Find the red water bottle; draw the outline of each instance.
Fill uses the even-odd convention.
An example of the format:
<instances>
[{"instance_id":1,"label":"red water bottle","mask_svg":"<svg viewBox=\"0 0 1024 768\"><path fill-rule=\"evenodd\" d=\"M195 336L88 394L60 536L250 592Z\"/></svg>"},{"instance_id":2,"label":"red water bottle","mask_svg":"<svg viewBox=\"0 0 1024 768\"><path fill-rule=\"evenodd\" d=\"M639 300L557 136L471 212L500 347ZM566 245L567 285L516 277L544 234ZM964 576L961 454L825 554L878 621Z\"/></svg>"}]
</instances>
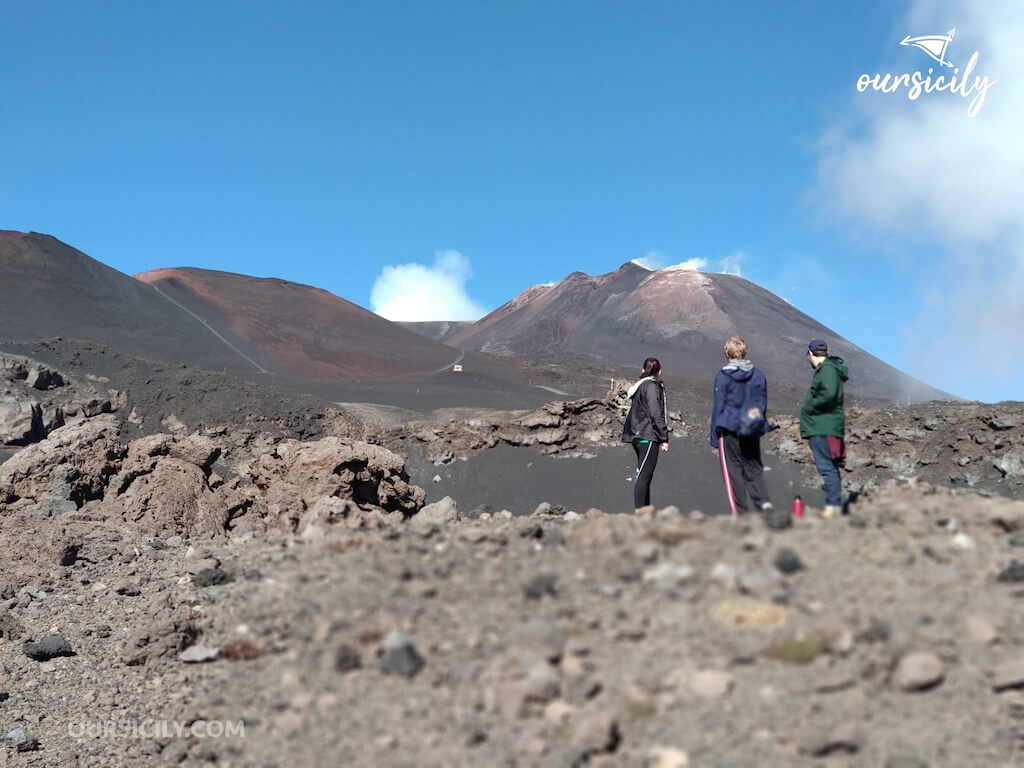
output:
<instances>
[{"instance_id":1,"label":"red water bottle","mask_svg":"<svg viewBox=\"0 0 1024 768\"><path fill-rule=\"evenodd\" d=\"M804 504L800 495L796 495L792 503L792 518L804 518Z\"/></svg>"}]
</instances>

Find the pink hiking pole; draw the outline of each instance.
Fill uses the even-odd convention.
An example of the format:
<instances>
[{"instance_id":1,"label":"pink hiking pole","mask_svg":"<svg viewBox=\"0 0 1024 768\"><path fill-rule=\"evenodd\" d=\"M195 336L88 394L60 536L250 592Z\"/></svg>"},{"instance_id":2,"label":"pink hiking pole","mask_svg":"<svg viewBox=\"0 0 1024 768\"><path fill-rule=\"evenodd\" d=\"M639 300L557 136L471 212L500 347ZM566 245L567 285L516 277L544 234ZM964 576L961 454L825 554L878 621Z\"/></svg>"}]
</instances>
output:
<instances>
[{"instance_id":1,"label":"pink hiking pole","mask_svg":"<svg viewBox=\"0 0 1024 768\"><path fill-rule=\"evenodd\" d=\"M719 436L719 454L724 483L730 506L732 517L737 517L738 515L731 482L726 461L725 454L724 436Z\"/></svg>"}]
</instances>

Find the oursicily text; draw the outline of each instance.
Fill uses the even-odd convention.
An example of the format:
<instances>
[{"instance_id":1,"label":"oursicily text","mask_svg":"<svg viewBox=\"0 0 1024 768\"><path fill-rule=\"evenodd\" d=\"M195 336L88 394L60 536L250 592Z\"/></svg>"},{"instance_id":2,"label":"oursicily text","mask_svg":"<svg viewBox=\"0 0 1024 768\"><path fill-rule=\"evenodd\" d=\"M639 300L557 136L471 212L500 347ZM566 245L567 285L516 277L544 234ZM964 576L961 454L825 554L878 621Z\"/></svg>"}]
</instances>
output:
<instances>
[{"instance_id":1,"label":"oursicily text","mask_svg":"<svg viewBox=\"0 0 1024 768\"><path fill-rule=\"evenodd\" d=\"M101 721L80 721L68 723L68 735L73 738L144 738L148 739L193 737L194 738L244 738L244 721L198 720L192 722L169 720L156 720L147 718L140 720Z\"/></svg>"},{"instance_id":2,"label":"oursicily text","mask_svg":"<svg viewBox=\"0 0 1024 768\"><path fill-rule=\"evenodd\" d=\"M897 75L890 73L870 75L862 74L857 81L857 91L863 92L870 88L885 93L894 93L903 88L907 88L907 98L912 101L918 99L922 93L945 92L965 98L973 97L969 104L967 114L971 119L976 115L983 105L987 92L997 81L991 80L986 76L975 76L971 83L971 75L977 64L979 53L975 51L961 75L958 68L954 68L953 75L947 76L940 74L934 77L934 68L929 68L926 76L919 71Z\"/></svg>"}]
</instances>

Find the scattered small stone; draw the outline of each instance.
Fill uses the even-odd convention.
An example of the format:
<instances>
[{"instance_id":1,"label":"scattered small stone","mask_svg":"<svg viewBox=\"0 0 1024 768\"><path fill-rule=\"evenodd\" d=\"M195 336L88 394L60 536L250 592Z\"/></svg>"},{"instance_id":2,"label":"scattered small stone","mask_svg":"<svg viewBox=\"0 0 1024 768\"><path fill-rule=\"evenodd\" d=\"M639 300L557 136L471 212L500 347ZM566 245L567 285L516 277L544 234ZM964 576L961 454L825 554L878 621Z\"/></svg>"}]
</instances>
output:
<instances>
[{"instance_id":1,"label":"scattered small stone","mask_svg":"<svg viewBox=\"0 0 1024 768\"><path fill-rule=\"evenodd\" d=\"M570 719L576 708L563 699L559 698L551 701L544 707L544 719L548 722L554 725L566 725Z\"/></svg>"},{"instance_id":2,"label":"scattered small stone","mask_svg":"<svg viewBox=\"0 0 1024 768\"><path fill-rule=\"evenodd\" d=\"M26 585L18 592L19 601L25 598L26 602L33 600L45 600L48 596L47 592L34 586Z\"/></svg>"},{"instance_id":3,"label":"scattered small stone","mask_svg":"<svg viewBox=\"0 0 1024 768\"><path fill-rule=\"evenodd\" d=\"M734 568L724 563L718 562L712 568L710 574L710 578L713 582L717 583L726 588L732 588L736 583L736 573Z\"/></svg>"},{"instance_id":4,"label":"scattered small stone","mask_svg":"<svg viewBox=\"0 0 1024 768\"><path fill-rule=\"evenodd\" d=\"M155 550L163 550L167 549L167 545L162 539L158 538L153 538L149 543L150 547Z\"/></svg>"},{"instance_id":5,"label":"scattered small stone","mask_svg":"<svg viewBox=\"0 0 1024 768\"><path fill-rule=\"evenodd\" d=\"M347 644L341 644L335 652L335 658L334 662L335 670L341 673L345 673L360 668L362 665L361 656L358 650Z\"/></svg>"},{"instance_id":6,"label":"scattered small stone","mask_svg":"<svg viewBox=\"0 0 1024 768\"><path fill-rule=\"evenodd\" d=\"M527 599L540 599L547 595L548 596L556 597L558 593L556 585L557 580L555 575L547 573L543 573L533 576L524 587L524 594Z\"/></svg>"},{"instance_id":7,"label":"scattered small stone","mask_svg":"<svg viewBox=\"0 0 1024 768\"><path fill-rule=\"evenodd\" d=\"M651 749L648 755L650 768L689 768L690 765L688 755L685 751L676 748L659 746Z\"/></svg>"},{"instance_id":8,"label":"scattered small stone","mask_svg":"<svg viewBox=\"0 0 1024 768\"><path fill-rule=\"evenodd\" d=\"M550 503L544 502L540 502L535 509L532 514L534 516L542 516L550 514L552 507Z\"/></svg>"},{"instance_id":9,"label":"scattered small stone","mask_svg":"<svg viewBox=\"0 0 1024 768\"><path fill-rule=\"evenodd\" d=\"M78 544L66 544L61 550L59 558L59 564L66 567L74 564L77 560L80 547Z\"/></svg>"},{"instance_id":10,"label":"scattered small stone","mask_svg":"<svg viewBox=\"0 0 1024 768\"><path fill-rule=\"evenodd\" d=\"M907 692L923 692L937 687L944 680L944 666L939 658L935 654L928 652L911 652L902 657L899 661L893 675L893 682L898 689Z\"/></svg>"},{"instance_id":11,"label":"scattered small stone","mask_svg":"<svg viewBox=\"0 0 1024 768\"><path fill-rule=\"evenodd\" d=\"M854 637L852 632L845 623L835 617L825 617L815 622L811 632L812 636L818 639L829 653L845 656L854 648Z\"/></svg>"},{"instance_id":12,"label":"scattered small stone","mask_svg":"<svg viewBox=\"0 0 1024 768\"><path fill-rule=\"evenodd\" d=\"M386 674L395 673L411 678L420 672L425 663L423 658L419 653L408 636L397 630L393 630L384 638L384 652L379 662L379 669Z\"/></svg>"},{"instance_id":13,"label":"scattered small stone","mask_svg":"<svg viewBox=\"0 0 1024 768\"><path fill-rule=\"evenodd\" d=\"M573 746L580 748L589 755L614 752L621 740L617 716L613 712L605 711L597 711L580 718L573 732L571 741Z\"/></svg>"},{"instance_id":14,"label":"scattered small stone","mask_svg":"<svg viewBox=\"0 0 1024 768\"><path fill-rule=\"evenodd\" d=\"M1015 417L1007 415L995 417L989 420L988 425L994 430L999 431L1011 429L1019 425L1019 420Z\"/></svg>"},{"instance_id":15,"label":"scattered small stone","mask_svg":"<svg viewBox=\"0 0 1024 768\"><path fill-rule=\"evenodd\" d=\"M542 660L531 667L525 679L516 685L519 701L514 707L518 714L522 714L526 706L533 705L546 705L559 697L561 689L558 677L553 667Z\"/></svg>"},{"instance_id":16,"label":"scattered small stone","mask_svg":"<svg viewBox=\"0 0 1024 768\"><path fill-rule=\"evenodd\" d=\"M202 663L216 660L220 655L220 648L216 647L206 646L197 644L189 647L179 653L178 656L179 660L186 663Z\"/></svg>"},{"instance_id":17,"label":"scattered small stone","mask_svg":"<svg viewBox=\"0 0 1024 768\"><path fill-rule=\"evenodd\" d=\"M138 596L141 594L141 590L138 584L131 582L120 582L115 588L115 593L124 596Z\"/></svg>"},{"instance_id":18,"label":"scattered small stone","mask_svg":"<svg viewBox=\"0 0 1024 768\"><path fill-rule=\"evenodd\" d=\"M36 751L39 747L39 740L30 735L21 727L17 727L7 733L7 739L14 745L15 749L19 752Z\"/></svg>"},{"instance_id":19,"label":"scattered small stone","mask_svg":"<svg viewBox=\"0 0 1024 768\"><path fill-rule=\"evenodd\" d=\"M1003 569L998 575L997 580L1000 583L1024 583L1024 563L1013 560L1010 565Z\"/></svg>"},{"instance_id":20,"label":"scattered small stone","mask_svg":"<svg viewBox=\"0 0 1024 768\"><path fill-rule=\"evenodd\" d=\"M13 585L7 584L0 593L0 599L4 600L8 600L13 599L16 594Z\"/></svg>"},{"instance_id":21,"label":"scattered small stone","mask_svg":"<svg viewBox=\"0 0 1024 768\"><path fill-rule=\"evenodd\" d=\"M842 725L828 733L807 733L802 741L801 751L816 757L826 757L838 754L856 754L862 750L864 743L864 736L852 725Z\"/></svg>"},{"instance_id":22,"label":"scattered small stone","mask_svg":"<svg viewBox=\"0 0 1024 768\"><path fill-rule=\"evenodd\" d=\"M993 669L993 686L995 691L1001 691L1024 688L1024 658L1003 662Z\"/></svg>"},{"instance_id":23,"label":"scattered small stone","mask_svg":"<svg viewBox=\"0 0 1024 768\"><path fill-rule=\"evenodd\" d=\"M779 626L785 623L787 614L784 608L767 602L754 600L728 600L715 604L711 610L711 617L716 621L729 627L742 628L768 627Z\"/></svg>"},{"instance_id":24,"label":"scattered small stone","mask_svg":"<svg viewBox=\"0 0 1024 768\"><path fill-rule=\"evenodd\" d=\"M792 518L791 509L780 506L762 513L762 518L765 525L768 529L778 531L787 529L792 526Z\"/></svg>"},{"instance_id":25,"label":"scattered small stone","mask_svg":"<svg viewBox=\"0 0 1024 768\"><path fill-rule=\"evenodd\" d=\"M819 693L836 693L851 688L856 684L856 680L852 675L841 669L837 669L825 673L816 680L815 687L815 691Z\"/></svg>"},{"instance_id":26,"label":"scattered small stone","mask_svg":"<svg viewBox=\"0 0 1024 768\"><path fill-rule=\"evenodd\" d=\"M162 760L169 763L174 764L184 761L187 756L187 747L181 740L174 740L165 745L160 754Z\"/></svg>"},{"instance_id":27,"label":"scattered small stone","mask_svg":"<svg viewBox=\"0 0 1024 768\"><path fill-rule=\"evenodd\" d=\"M627 716L635 720L653 716L657 711L657 705L654 698L645 690L639 686L634 685L628 687L623 693L619 702L621 711Z\"/></svg>"},{"instance_id":28,"label":"scattered small stone","mask_svg":"<svg viewBox=\"0 0 1024 768\"><path fill-rule=\"evenodd\" d=\"M231 581L231 576L225 571L218 567L201 569L192 579L193 583L199 587L206 587L224 584Z\"/></svg>"},{"instance_id":29,"label":"scattered small stone","mask_svg":"<svg viewBox=\"0 0 1024 768\"><path fill-rule=\"evenodd\" d=\"M62 656L72 656L74 653L68 641L61 634L49 634L44 636L37 642L28 641L23 644L23 654L36 661L45 661Z\"/></svg>"},{"instance_id":30,"label":"scattered small stone","mask_svg":"<svg viewBox=\"0 0 1024 768\"><path fill-rule=\"evenodd\" d=\"M535 619L523 623L514 628L510 634L509 645L529 652L534 652L551 662L556 662L561 658L565 645L565 639L561 632L551 623L542 619Z\"/></svg>"},{"instance_id":31,"label":"scattered small stone","mask_svg":"<svg viewBox=\"0 0 1024 768\"><path fill-rule=\"evenodd\" d=\"M735 681L734 676L729 672L717 670L701 670L691 676L689 680L689 688L700 697L708 699L717 699L726 696L733 688Z\"/></svg>"},{"instance_id":32,"label":"scattered small stone","mask_svg":"<svg viewBox=\"0 0 1024 768\"><path fill-rule=\"evenodd\" d=\"M670 505L658 510L655 515L655 519L662 519L666 520L671 519L677 519L681 517L681 512L677 506L673 505ZM691 519L693 519L691 514Z\"/></svg>"},{"instance_id":33,"label":"scattered small stone","mask_svg":"<svg viewBox=\"0 0 1024 768\"><path fill-rule=\"evenodd\" d=\"M413 519L416 524L425 525L431 524L446 525L456 522L461 519L457 502L448 495L439 501L424 506Z\"/></svg>"},{"instance_id":34,"label":"scattered small stone","mask_svg":"<svg viewBox=\"0 0 1024 768\"><path fill-rule=\"evenodd\" d=\"M193 576L204 570L217 568L221 563L217 558L211 557L206 557L190 562L186 572Z\"/></svg>"},{"instance_id":35,"label":"scattered small stone","mask_svg":"<svg viewBox=\"0 0 1024 768\"><path fill-rule=\"evenodd\" d=\"M805 568L804 564L798 554L790 548L784 547L777 552L773 560L773 564L781 573L789 575L799 572Z\"/></svg>"},{"instance_id":36,"label":"scattered small stone","mask_svg":"<svg viewBox=\"0 0 1024 768\"><path fill-rule=\"evenodd\" d=\"M696 573L694 568L690 566L677 564L666 561L648 568L643 572L642 579L644 583L652 583L662 592L672 592L677 587L693 579Z\"/></svg>"},{"instance_id":37,"label":"scattered small stone","mask_svg":"<svg viewBox=\"0 0 1024 768\"><path fill-rule=\"evenodd\" d=\"M632 553L635 558L641 562L646 563L654 563L658 559L660 552L658 544L652 541L642 541L633 548Z\"/></svg>"},{"instance_id":38,"label":"scattered small stone","mask_svg":"<svg viewBox=\"0 0 1024 768\"><path fill-rule=\"evenodd\" d=\"M810 637L790 636L780 638L771 643L764 651L764 655L771 659L791 663L808 664L824 651L822 644L818 639Z\"/></svg>"},{"instance_id":39,"label":"scattered small stone","mask_svg":"<svg viewBox=\"0 0 1024 768\"><path fill-rule=\"evenodd\" d=\"M975 545L973 540L970 536L963 532L959 532L954 535L950 542L951 548L963 551L967 551L973 549Z\"/></svg>"},{"instance_id":40,"label":"scattered small stone","mask_svg":"<svg viewBox=\"0 0 1024 768\"><path fill-rule=\"evenodd\" d=\"M544 536L544 529L540 524L535 523L524 526L519 532L519 536L523 538L541 540Z\"/></svg>"},{"instance_id":41,"label":"scattered small stone","mask_svg":"<svg viewBox=\"0 0 1024 768\"><path fill-rule=\"evenodd\" d=\"M246 661L255 659L265 655L266 650L251 638L243 637L226 643L221 649L221 655L225 658L232 661Z\"/></svg>"},{"instance_id":42,"label":"scattered small stone","mask_svg":"<svg viewBox=\"0 0 1024 768\"><path fill-rule=\"evenodd\" d=\"M998 638L998 632L994 625L987 618L973 614L969 614L964 617L964 626L967 638L972 644L984 646L992 643Z\"/></svg>"},{"instance_id":43,"label":"scattered small stone","mask_svg":"<svg viewBox=\"0 0 1024 768\"><path fill-rule=\"evenodd\" d=\"M867 626L860 630L855 636L857 641L867 643L888 642L892 634L891 628L889 624L875 617L871 617L868 622Z\"/></svg>"}]
</instances>

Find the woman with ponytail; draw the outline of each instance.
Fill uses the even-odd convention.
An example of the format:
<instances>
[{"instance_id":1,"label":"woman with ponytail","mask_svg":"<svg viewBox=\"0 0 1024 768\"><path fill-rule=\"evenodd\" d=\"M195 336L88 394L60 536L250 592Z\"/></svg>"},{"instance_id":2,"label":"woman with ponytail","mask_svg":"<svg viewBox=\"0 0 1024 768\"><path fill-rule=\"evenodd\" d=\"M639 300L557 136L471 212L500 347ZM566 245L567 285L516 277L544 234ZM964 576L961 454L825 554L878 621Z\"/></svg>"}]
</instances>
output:
<instances>
[{"instance_id":1,"label":"woman with ponytail","mask_svg":"<svg viewBox=\"0 0 1024 768\"><path fill-rule=\"evenodd\" d=\"M637 513L643 508L650 505L650 486L657 463L659 452L669 450L666 402L660 362L655 358L647 358L643 364L640 379L629 388L628 393L631 403L625 422L622 437L622 442L631 443L637 456L637 474L634 486L634 506Z\"/></svg>"}]
</instances>

